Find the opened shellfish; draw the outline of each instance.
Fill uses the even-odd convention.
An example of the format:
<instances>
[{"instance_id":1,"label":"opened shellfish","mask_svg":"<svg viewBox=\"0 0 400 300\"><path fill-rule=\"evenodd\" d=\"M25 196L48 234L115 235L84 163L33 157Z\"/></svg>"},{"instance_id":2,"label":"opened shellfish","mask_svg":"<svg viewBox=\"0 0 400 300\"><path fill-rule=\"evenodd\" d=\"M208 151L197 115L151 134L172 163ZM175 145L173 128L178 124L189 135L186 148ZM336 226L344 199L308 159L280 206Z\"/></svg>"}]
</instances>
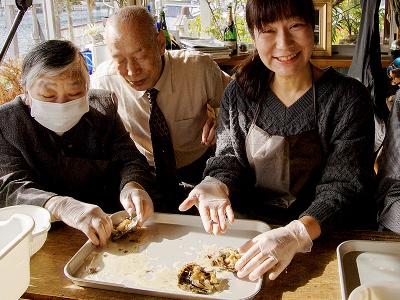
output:
<instances>
[{"instance_id":1,"label":"opened shellfish","mask_svg":"<svg viewBox=\"0 0 400 300\"><path fill-rule=\"evenodd\" d=\"M137 219L134 217L130 217L132 218L127 218L125 219L121 222L115 225L111 233L111 240L114 241L118 239L127 233L132 231L136 226L137 224Z\"/></svg>"},{"instance_id":2,"label":"opened shellfish","mask_svg":"<svg viewBox=\"0 0 400 300\"><path fill-rule=\"evenodd\" d=\"M220 282L216 276L214 272L209 272L205 271L202 267L195 263L189 263L183 267L178 275L178 285L180 289L194 293L209 294L218 289Z\"/></svg>"}]
</instances>

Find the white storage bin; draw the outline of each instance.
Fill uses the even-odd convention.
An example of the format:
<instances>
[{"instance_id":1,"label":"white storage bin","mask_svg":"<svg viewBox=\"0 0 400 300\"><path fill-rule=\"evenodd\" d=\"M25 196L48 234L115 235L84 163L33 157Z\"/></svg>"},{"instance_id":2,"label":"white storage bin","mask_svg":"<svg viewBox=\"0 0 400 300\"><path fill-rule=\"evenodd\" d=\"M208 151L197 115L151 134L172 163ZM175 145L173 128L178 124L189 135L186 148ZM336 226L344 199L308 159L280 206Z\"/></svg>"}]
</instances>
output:
<instances>
[{"instance_id":1,"label":"white storage bin","mask_svg":"<svg viewBox=\"0 0 400 300\"><path fill-rule=\"evenodd\" d=\"M29 286L30 278L30 262L29 243L32 237L32 232L34 228L34 220L29 216L21 214L14 214L8 221L0 221L0 290L1 294L0 298L3 300L16 300L20 298Z\"/></svg>"},{"instance_id":2,"label":"white storage bin","mask_svg":"<svg viewBox=\"0 0 400 300\"><path fill-rule=\"evenodd\" d=\"M0 209L0 221L4 221L9 219L12 215L17 214L23 214L29 216L33 219L35 224L34 229L32 233L32 237L30 241L30 256L34 255L44 244L47 238L48 232L51 226L50 219L51 217L49 212L45 208L34 205L16 205L14 206L5 207Z\"/></svg>"}]
</instances>

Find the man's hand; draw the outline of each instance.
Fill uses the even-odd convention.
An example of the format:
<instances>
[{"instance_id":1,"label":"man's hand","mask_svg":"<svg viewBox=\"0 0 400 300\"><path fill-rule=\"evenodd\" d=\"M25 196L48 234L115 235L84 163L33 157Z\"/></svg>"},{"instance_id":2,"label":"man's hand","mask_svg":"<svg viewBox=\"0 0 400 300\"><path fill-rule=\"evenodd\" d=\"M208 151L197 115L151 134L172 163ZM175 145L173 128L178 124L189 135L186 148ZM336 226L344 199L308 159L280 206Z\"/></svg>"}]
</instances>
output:
<instances>
[{"instance_id":1,"label":"man's hand","mask_svg":"<svg viewBox=\"0 0 400 300\"><path fill-rule=\"evenodd\" d=\"M134 212L136 212L139 227L154 213L154 208L152 200L148 194L144 189L137 187L140 185L133 183L129 183L125 185L120 194L120 201L124 208L130 216Z\"/></svg>"},{"instance_id":2,"label":"man's hand","mask_svg":"<svg viewBox=\"0 0 400 300\"><path fill-rule=\"evenodd\" d=\"M203 128L201 145L202 144L210 146L215 144L216 142L216 138L215 133L216 135L217 119L214 117L208 117L208 118Z\"/></svg>"}]
</instances>

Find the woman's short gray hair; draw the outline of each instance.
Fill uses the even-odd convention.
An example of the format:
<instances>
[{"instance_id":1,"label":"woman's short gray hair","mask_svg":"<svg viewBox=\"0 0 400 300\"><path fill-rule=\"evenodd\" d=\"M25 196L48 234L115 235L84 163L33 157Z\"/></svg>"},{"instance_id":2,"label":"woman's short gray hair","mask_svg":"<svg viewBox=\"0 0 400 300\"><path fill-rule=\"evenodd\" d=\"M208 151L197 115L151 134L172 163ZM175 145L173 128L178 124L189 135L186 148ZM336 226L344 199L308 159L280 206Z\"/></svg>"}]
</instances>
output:
<instances>
[{"instance_id":1,"label":"woman's short gray hair","mask_svg":"<svg viewBox=\"0 0 400 300\"><path fill-rule=\"evenodd\" d=\"M87 86L89 86L90 79L85 58L80 51L72 42L64 40L49 40L36 45L25 57L22 66L22 73L20 81L21 86L25 86L26 89L29 89L35 80L43 76L52 77L69 70L71 71L71 76L82 77L86 82Z\"/></svg>"}]
</instances>

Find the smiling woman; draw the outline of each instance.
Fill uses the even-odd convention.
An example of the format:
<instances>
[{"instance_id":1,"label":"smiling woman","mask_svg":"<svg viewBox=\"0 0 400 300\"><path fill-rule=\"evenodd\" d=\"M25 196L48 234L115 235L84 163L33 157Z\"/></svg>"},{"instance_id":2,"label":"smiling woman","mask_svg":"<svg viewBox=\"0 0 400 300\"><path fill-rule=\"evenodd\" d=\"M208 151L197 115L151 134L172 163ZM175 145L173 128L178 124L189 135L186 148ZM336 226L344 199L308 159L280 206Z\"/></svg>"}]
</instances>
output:
<instances>
[{"instance_id":1,"label":"smiling woman","mask_svg":"<svg viewBox=\"0 0 400 300\"><path fill-rule=\"evenodd\" d=\"M235 79L227 87L221 104L217 134L216 155L208 159L203 181L195 187L181 206L189 207L195 204L199 209L205 230L216 235L225 232L227 220L234 213L242 218L257 219L273 224L286 225L261 234L246 242L237 250L244 255L235 265L239 279L249 275L249 280L255 280L267 272L270 280L274 280L289 264L296 253L311 251L314 239L340 228L371 227L376 226L376 213L372 190L373 168L374 119L368 90L361 82L339 73L332 68L320 69L309 63L314 47L315 11L312 0L248 0L246 7L246 21L257 52L243 61L235 74ZM210 215L215 222L209 223ZM356 221L353 216L360 216Z\"/></svg>"}]
</instances>

